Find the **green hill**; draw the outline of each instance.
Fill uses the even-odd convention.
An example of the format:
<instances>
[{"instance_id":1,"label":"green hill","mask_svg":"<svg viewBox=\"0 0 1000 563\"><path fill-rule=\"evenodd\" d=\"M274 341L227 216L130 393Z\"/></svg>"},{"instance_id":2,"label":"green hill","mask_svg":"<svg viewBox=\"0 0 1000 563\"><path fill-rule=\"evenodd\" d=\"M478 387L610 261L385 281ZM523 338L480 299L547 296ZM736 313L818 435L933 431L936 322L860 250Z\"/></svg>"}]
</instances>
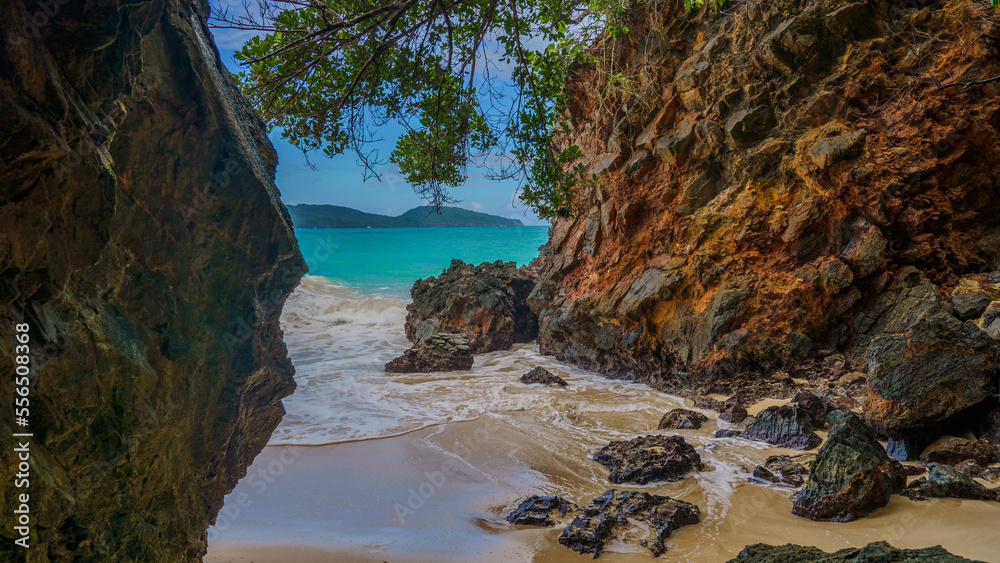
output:
<instances>
[{"instance_id":1,"label":"green hill","mask_svg":"<svg viewBox=\"0 0 1000 563\"><path fill-rule=\"evenodd\" d=\"M372 214L341 206L300 204L288 206L288 210L295 228L356 228L433 227L502 226L523 226L522 221L451 207L442 207L440 215L428 206L414 208L396 217Z\"/></svg>"}]
</instances>

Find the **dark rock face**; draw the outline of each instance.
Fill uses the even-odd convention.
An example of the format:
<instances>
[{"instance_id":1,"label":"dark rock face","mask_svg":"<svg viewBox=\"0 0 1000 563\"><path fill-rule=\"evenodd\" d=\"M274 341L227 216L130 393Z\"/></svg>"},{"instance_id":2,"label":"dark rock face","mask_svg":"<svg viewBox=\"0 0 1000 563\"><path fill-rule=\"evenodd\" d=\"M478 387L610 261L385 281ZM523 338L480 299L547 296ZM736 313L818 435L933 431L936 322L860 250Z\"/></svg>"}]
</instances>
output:
<instances>
[{"instance_id":1,"label":"dark rock face","mask_svg":"<svg viewBox=\"0 0 1000 563\"><path fill-rule=\"evenodd\" d=\"M33 520L30 557L48 561L199 561L206 548L206 529L284 414L280 401L295 388L278 320L285 299L306 269L273 179L276 156L263 127L232 82L204 24L205 3L168 0L157 2L50 2L59 11L29 37L22 23L42 9L36 2L13 0L0 3L4 47L0 51L0 130L4 131L0 162L0 337L12 343L15 324L29 324L32 373L30 424L32 456L30 500ZM0 466L14 467L11 409L2 416ZM0 367L14 374L13 346L0 347ZM10 517L4 515L1 535L6 549L12 546ZM0 396L14 397L13 378L0 378ZM0 490L0 503L14 507L15 487Z\"/></svg>"},{"instance_id":2,"label":"dark rock face","mask_svg":"<svg viewBox=\"0 0 1000 563\"><path fill-rule=\"evenodd\" d=\"M468 370L472 368L474 360L470 347L464 336L457 334L437 333L415 344L398 357L385 364L384 368L386 372L399 373L425 373L443 371L457 371Z\"/></svg>"},{"instance_id":3,"label":"dark rock face","mask_svg":"<svg viewBox=\"0 0 1000 563\"><path fill-rule=\"evenodd\" d=\"M720 413L719 418L724 421L734 424L739 424L744 422L749 416L748 411L741 405L736 402L725 407Z\"/></svg>"},{"instance_id":4,"label":"dark rock face","mask_svg":"<svg viewBox=\"0 0 1000 563\"><path fill-rule=\"evenodd\" d=\"M978 318L984 313L987 307L991 304L992 300L986 293L970 293L952 296L951 301L954 308L955 315L962 320L969 320Z\"/></svg>"},{"instance_id":5,"label":"dark rock face","mask_svg":"<svg viewBox=\"0 0 1000 563\"><path fill-rule=\"evenodd\" d=\"M702 469L700 454L680 436L647 435L628 441L613 441L593 456L593 460L610 468L609 481L613 483L627 483L644 484L656 481L678 481L689 471Z\"/></svg>"},{"instance_id":6,"label":"dark rock face","mask_svg":"<svg viewBox=\"0 0 1000 563\"><path fill-rule=\"evenodd\" d=\"M822 427L823 424L829 411L829 407L824 400L811 392L806 390L797 390L789 403L797 405L808 413L817 427Z\"/></svg>"},{"instance_id":7,"label":"dark rock face","mask_svg":"<svg viewBox=\"0 0 1000 563\"><path fill-rule=\"evenodd\" d=\"M769 456L763 466L757 465L752 473L752 477L756 480L774 484L782 484L794 487L802 486L804 477L809 474L808 468L789 456L785 455Z\"/></svg>"},{"instance_id":8,"label":"dark rock face","mask_svg":"<svg viewBox=\"0 0 1000 563\"><path fill-rule=\"evenodd\" d=\"M889 440L886 447L888 455L894 459L900 461L910 461L918 459L921 449L917 443L911 440Z\"/></svg>"},{"instance_id":9,"label":"dark rock face","mask_svg":"<svg viewBox=\"0 0 1000 563\"><path fill-rule=\"evenodd\" d=\"M891 317L901 316L894 310L900 308L917 316L917 320L900 332L890 333L872 339L865 354L869 364L868 384L871 390L865 400L865 418L875 430L893 439L917 437L922 435L961 410L974 406L990 397L988 386L997 369L997 343L971 321L964 322L941 310L934 301L937 296L935 289L927 289L921 294L911 292L907 298L888 313ZM925 314L913 313L917 308L929 309Z\"/></svg>"},{"instance_id":10,"label":"dark rock face","mask_svg":"<svg viewBox=\"0 0 1000 563\"><path fill-rule=\"evenodd\" d=\"M678 408L667 411L658 423L658 429L697 429L701 427L703 423L709 421L708 417L700 413L686 409Z\"/></svg>"},{"instance_id":11,"label":"dark rock face","mask_svg":"<svg viewBox=\"0 0 1000 563\"><path fill-rule=\"evenodd\" d=\"M819 450L811 470L809 481L796 497L792 510L793 514L820 521L847 522L866 516L876 509L887 504L891 495L901 491L906 484L906 474L900 463L890 458L867 426L856 416L847 414L840 417L831 431L827 440Z\"/></svg>"},{"instance_id":12,"label":"dark rock face","mask_svg":"<svg viewBox=\"0 0 1000 563\"><path fill-rule=\"evenodd\" d=\"M417 343L436 333L457 333L465 337L473 354L507 349L516 343L535 340L538 331L537 318L525 301L537 282L537 274L533 268L528 266L517 268L514 262L483 263L478 266L466 264L460 260L452 260L451 265L437 277L431 277L415 282L411 292L412 301L407 307L405 329L408 339Z\"/></svg>"},{"instance_id":13,"label":"dark rock face","mask_svg":"<svg viewBox=\"0 0 1000 563\"><path fill-rule=\"evenodd\" d=\"M959 563L963 562L976 563L975 561L951 554L939 546L920 549L898 549L883 541L868 544L861 548L848 548L832 553L828 553L814 547L806 547L789 544L781 546L772 546L764 544L755 544L747 547L735 558L727 563L852 563L862 561L904 563Z\"/></svg>"},{"instance_id":14,"label":"dark rock face","mask_svg":"<svg viewBox=\"0 0 1000 563\"><path fill-rule=\"evenodd\" d=\"M818 447L823 440L814 432L815 426L813 419L805 409L795 404L790 403L785 405L769 407L760 413L740 436L745 439L766 442L776 446L799 450L806 450Z\"/></svg>"},{"instance_id":15,"label":"dark rock face","mask_svg":"<svg viewBox=\"0 0 1000 563\"><path fill-rule=\"evenodd\" d=\"M566 386L567 382L560 377L553 374L540 366L533 369L520 377L519 382L526 384L536 384L553 385Z\"/></svg>"},{"instance_id":16,"label":"dark rock face","mask_svg":"<svg viewBox=\"0 0 1000 563\"><path fill-rule=\"evenodd\" d=\"M577 505L558 496L540 496L534 495L521 502L518 507L507 516L506 520L514 524L537 526L551 526L556 524L551 517L552 511L558 511L561 516L566 516L567 512L576 511Z\"/></svg>"},{"instance_id":17,"label":"dark rock face","mask_svg":"<svg viewBox=\"0 0 1000 563\"><path fill-rule=\"evenodd\" d=\"M700 518L700 510L696 505L659 495L633 491L617 492L612 488L589 503L581 515L577 517L560 534L558 542L580 553L592 553L596 559L601 553L605 545L618 529L627 527L629 518L641 521L650 526L652 536L639 542L656 558L666 551L664 542L675 530L683 526L697 524Z\"/></svg>"},{"instance_id":18,"label":"dark rock face","mask_svg":"<svg viewBox=\"0 0 1000 563\"><path fill-rule=\"evenodd\" d=\"M930 497L941 497L980 500L1000 500L1000 489L988 489L954 467L946 465L931 463L928 467L928 475L920 478L908 485L902 494L914 500L924 500Z\"/></svg>"},{"instance_id":19,"label":"dark rock face","mask_svg":"<svg viewBox=\"0 0 1000 563\"><path fill-rule=\"evenodd\" d=\"M929 445L920 455L920 461L926 464L935 463L955 466L966 460L972 460L982 467L986 467L996 459L997 449L988 442L981 440L972 440L950 436L943 436Z\"/></svg>"}]
</instances>

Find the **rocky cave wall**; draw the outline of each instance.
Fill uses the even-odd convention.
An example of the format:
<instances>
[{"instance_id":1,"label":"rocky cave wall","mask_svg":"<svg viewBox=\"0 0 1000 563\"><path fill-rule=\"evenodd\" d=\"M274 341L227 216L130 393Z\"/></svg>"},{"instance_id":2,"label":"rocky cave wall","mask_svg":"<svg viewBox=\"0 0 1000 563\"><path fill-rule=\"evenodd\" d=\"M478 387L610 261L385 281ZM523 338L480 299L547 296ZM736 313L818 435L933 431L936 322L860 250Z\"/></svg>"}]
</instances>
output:
<instances>
[{"instance_id":1,"label":"rocky cave wall","mask_svg":"<svg viewBox=\"0 0 1000 563\"><path fill-rule=\"evenodd\" d=\"M1 516L0 537L7 557L32 561L199 561L206 548L206 528L284 414L280 401L295 387L278 320L282 304L306 268L273 180L277 158L262 125L235 88L204 25L207 3L176 0L37 2L13 0L0 5L0 130L0 306L0 363L4 374L13 374L15 323L29 324L31 367L29 426L16 426L11 405L0 409L0 467L15 467L13 431L33 431L30 477L31 534L29 550L13 547L12 513ZM2 505L13 508L17 492L4 475ZM14 397L14 378L0 377L0 397Z\"/></svg>"},{"instance_id":2,"label":"rocky cave wall","mask_svg":"<svg viewBox=\"0 0 1000 563\"><path fill-rule=\"evenodd\" d=\"M1000 81L990 79L1000 75L1000 12L981 1L773 0L730 5L720 15L707 8L686 14L677 2L660 0L638 5L627 36L612 50L594 49L601 62L578 66L571 81L572 105L566 120L571 129L558 142L580 146L598 183L582 192L583 214L554 222L543 254L542 280L530 300L540 319L540 350L614 376L633 378L673 391L731 391L742 377L762 377L778 368L794 375L794 368L840 351L848 364L867 370L866 353L878 335L903 332L915 322L914 305L893 322L885 312L916 288L937 307L955 312L947 298L970 293L1000 300L1000 278L989 275L1000 267L1000 142ZM632 78L609 89L609 71ZM985 365L995 370L995 355Z\"/></svg>"}]
</instances>

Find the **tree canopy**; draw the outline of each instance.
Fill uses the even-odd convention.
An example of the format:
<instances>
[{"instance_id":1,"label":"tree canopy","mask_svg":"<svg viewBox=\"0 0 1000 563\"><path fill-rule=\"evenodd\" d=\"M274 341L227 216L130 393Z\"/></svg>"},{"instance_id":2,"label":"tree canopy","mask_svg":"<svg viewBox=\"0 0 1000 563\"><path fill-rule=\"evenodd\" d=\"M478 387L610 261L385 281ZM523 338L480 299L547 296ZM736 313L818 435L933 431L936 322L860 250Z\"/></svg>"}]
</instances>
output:
<instances>
[{"instance_id":1,"label":"tree canopy","mask_svg":"<svg viewBox=\"0 0 1000 563\"><path fill-rule=\"evenodd\" d=\"M319 150L330 156L353 150L369 173L377 177L385 161L373 147L384 124L398 122L403 132L387 160L395 164L416 192L436 207L454 201L448 189L464 183L469 165L486 166L488 178L520 180L520 198L544 218L571 213L573 188L585 177L579 147L555 148L550 137L566 107L565 88L570 66L588 55L587 48L599 34L620 34L634 0L256 0L245 0L242 11L213 10L212 26L260 32L235 54L244 70L237 74L241 87L271 127L279 127L289 142L305 151Z\"/></svg>"}]
</instances>

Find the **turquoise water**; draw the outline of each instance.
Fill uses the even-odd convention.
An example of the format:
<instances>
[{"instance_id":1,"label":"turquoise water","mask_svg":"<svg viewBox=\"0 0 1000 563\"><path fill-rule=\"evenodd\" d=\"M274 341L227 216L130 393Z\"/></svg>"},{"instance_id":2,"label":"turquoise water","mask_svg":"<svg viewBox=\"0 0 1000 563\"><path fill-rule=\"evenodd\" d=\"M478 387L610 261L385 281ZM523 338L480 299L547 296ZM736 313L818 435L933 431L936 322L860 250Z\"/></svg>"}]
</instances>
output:
<instances>
[{"instance_id":1,"label":"turquoise water","mask_svg":"<svg viewBox=\"0 0 1000 563\"><path fill-rule=\"evenodd\" d=\"M296 229L295 233L302 253L309 267L309 275L325 277L335 284L368 294L408 299L410 289L416 279L439 275L454 257L475 265L485 261L513 261L522 266L538 255L538 248L547 239L547 227L445 227L439 228L323 229Z\"/></svg>"}]
</instances>

